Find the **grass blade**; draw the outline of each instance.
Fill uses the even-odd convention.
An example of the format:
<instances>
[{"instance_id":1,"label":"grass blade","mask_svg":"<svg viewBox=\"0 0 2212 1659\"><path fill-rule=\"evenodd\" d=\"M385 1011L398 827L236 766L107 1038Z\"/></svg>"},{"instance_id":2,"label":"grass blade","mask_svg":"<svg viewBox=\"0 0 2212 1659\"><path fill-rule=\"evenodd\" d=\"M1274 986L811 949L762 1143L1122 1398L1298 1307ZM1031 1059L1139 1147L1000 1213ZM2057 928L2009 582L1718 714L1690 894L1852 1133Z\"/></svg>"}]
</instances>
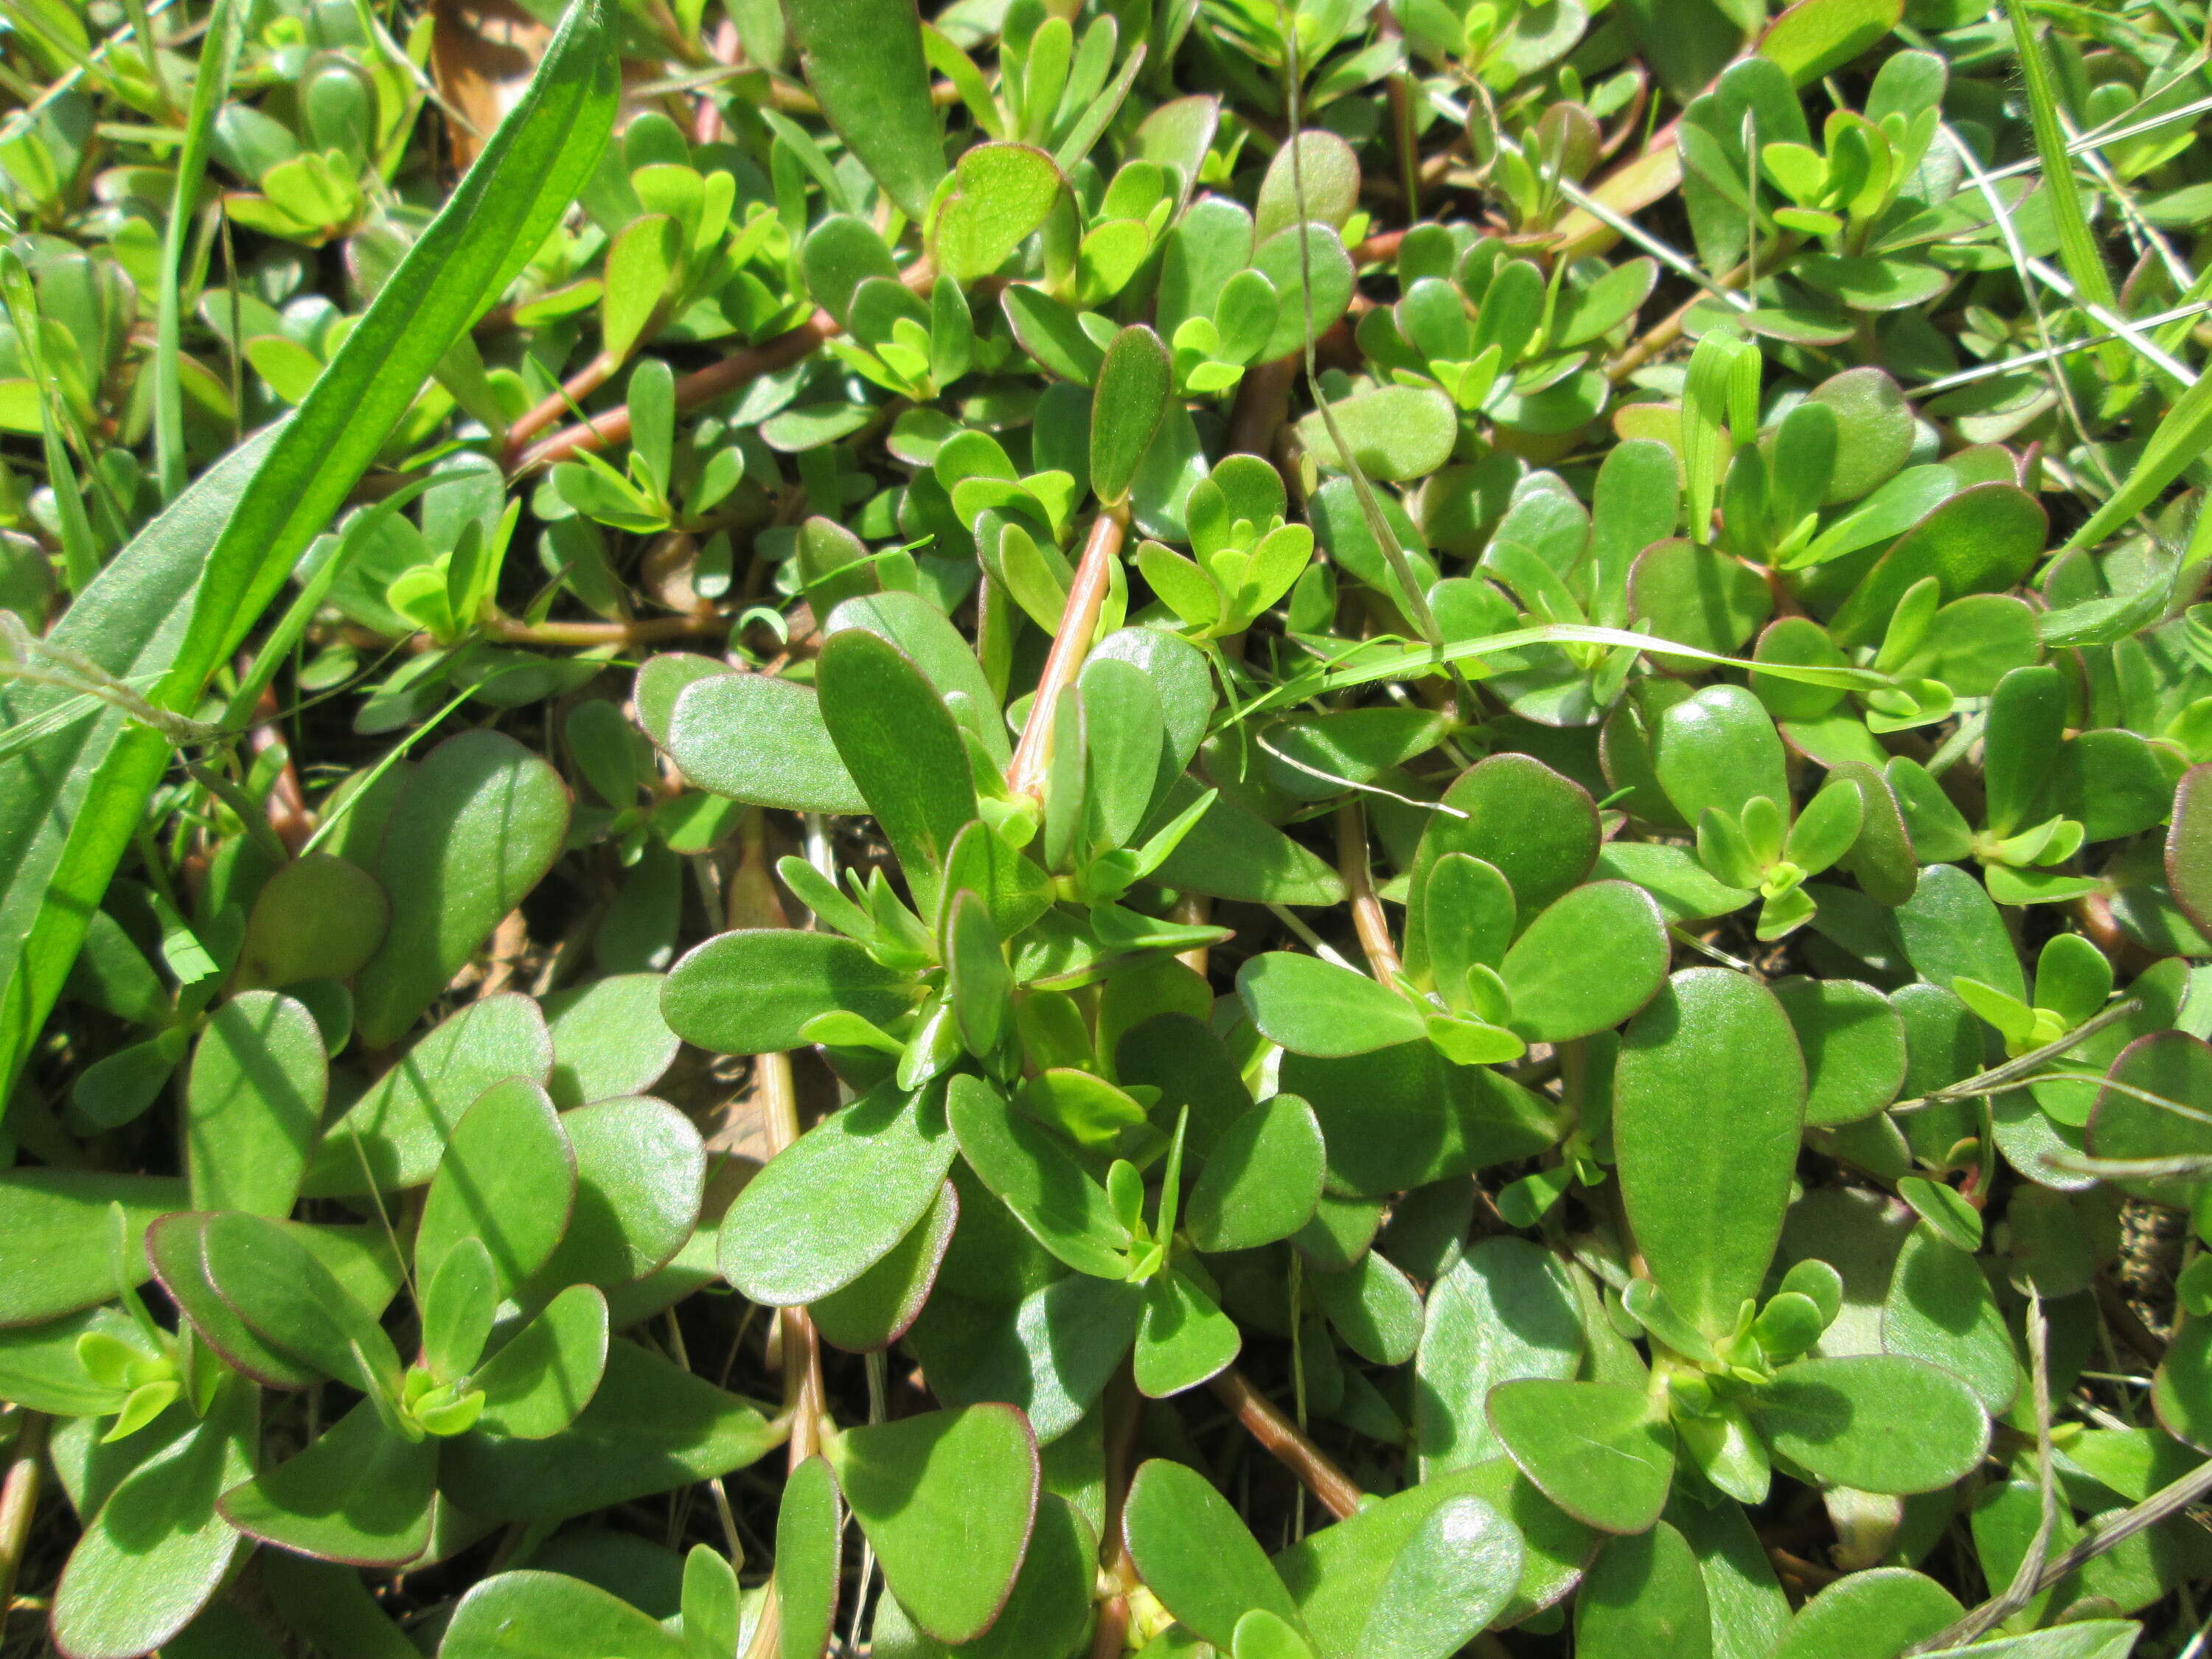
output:
<instances>
[{"instance_id":1,"label":"grass blade","mask_svg":"<svg viewBox=\"0 0 2212 1659\"><path fill-rule=\"evenodd\" d=\"M179 369L180 276L191 211L205 174L215 117L225 100L242 39L234 0L217 0L208 24L192 94L162 250L157 302L153 416L157 478L164 501L174 500L185 485L186 471L182 422L182 390Z\"/></svg>"},{"instance_id":2,"label":"grass blade","mask_svg":"<svg viewBox=\"0 0 2212 1659\"><path fill-rule=\"evenodd\" d=\"M2212 444L2212 376L2200 380L2173 403L2119 489L2066 542L2067 550L2094 547L2157 500L2162 491Z\"/></svg>"},{"instance_id":3,"label":"grass blade","mask_svg":"<svg viewBox=\"0 0 2212 1659\"><path fill-rule=\"evenodd\" d=\"M100 567L99 547L60 428L57 400L59 395L46 366L40 315L30 276L14 250L0 250L0 299L38 395L43 453L54 501L65 578L72 592L80 592L95 577Z\"/></svg>"},{"instance_id":4,"label":"grass blade","mask_svg":"<svg viewBox=\"0 0 2212 1659\"><path fill-rule=\"evenodd\" d=\"M2068 275L2085 298L2111 312L2119 310L2118 299L2085 216L2065 133L2061 125L2051 75L2040 45L2034 36L2023 0L2005 0L2005 9L2011 26L2028 98L2032 127L2058 234L2061 258Z\"/></svg>"}]
</instances>

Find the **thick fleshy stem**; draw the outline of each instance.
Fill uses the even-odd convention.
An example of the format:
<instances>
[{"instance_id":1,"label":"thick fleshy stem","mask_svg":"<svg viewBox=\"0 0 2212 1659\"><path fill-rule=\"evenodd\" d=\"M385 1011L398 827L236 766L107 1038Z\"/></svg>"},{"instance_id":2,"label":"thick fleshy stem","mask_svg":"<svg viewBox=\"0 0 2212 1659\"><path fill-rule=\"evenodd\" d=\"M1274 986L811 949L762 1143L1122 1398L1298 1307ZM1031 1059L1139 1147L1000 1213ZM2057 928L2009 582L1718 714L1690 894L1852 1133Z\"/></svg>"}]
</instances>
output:
<instances>
[{"instance_id":1,"label":"thick fleshy stem","mask_svg":"<svg viewBox=\"0 0 2212 1659\"><path fill-rule=\"evenodd\" d=\"M1112 1588L1099 1604L1090 1659L1120 1659L1131 1620L1127 1595L1140 1582L1126 1542L1123 1517L1143 1401L1135 1387L1131 1364L1125 1360L1109 1383L1105 1400L1105 1507L1098 1565Z\"/></svg>"},{"instance_id":2,"label":"thick fleshy stem","mask_svg":"<svg viewBox=\"0 0 2212 1659\"><path fill-rule=\"evenodd\" d=\"M1375 978L1386 984L1404 970L1382 904L1373 886L1364 811L1357 801L1346 801L1338 808L1336 817L1340 875L1347 890L1357 935Z\"/></svg>"},{"instance_id":3,"label":"thick fleshy stem","mask_svg":"<svg viewBox=\"0 0 2212 1659\"><path fill-rule=\"evenodd\" d=\"M770 339L738 349L719 362L676 379L673 400L679 410L695 409L738 390L760 376L781 370L804 359L843 329L828 312L817 309L805 321ZM567 459L581 451L601 449L629 441L632 419L626 404L562 430L526 450L520 447L554 421L569 406L567 398L556 396L540 404L509 427L505 465L511 475ZM900 272L900 281L915 293L927 293L936 276L933 262L926 256Z\"/></svg>"},{"instance_id":4,"label":"thick fleshy stem","mask_svg":"<svg viewBox=\"0 0 2212 1659\"><path fill-rule=\"evenodd\" d=\"M1041 795L1050 757L1050 735L1060 691L1074 683L1091 647L1126 532L1128 513L1126 502L1101 511L1094 520L1008 773L1008 787L1012 793Z\"/></svg>"},{"instance_id":5,"label":"thick fleshy stem","mask_svg":"<svg viewBox=\"0 0 2212 1659\"><path fill-rule=\"evenodd\" d=\"M791 1419L787 1462L792 1470L821 1449L826 1402L818 1334L805 1307L787 1307L778 1310L778 1352L783 1377L785 1414ZM769 874L764 816L758 808L747 812L740 830L740 861L728 885L727 920L732 927L784 927L788 922ZM761 1110L769 1160L787 1150L802 1134L796 1079L790 1054L778 1051L757 1057L754 1089Z\"/></svg>"},{"instance_id":6,"label":"thick fleshy stem","mask_svg":"<svg viewBox=\"0 0 2212 1659\"><path fill-rule=\"evenodd\" d=\"M40 1491L42 1464L46 1445L49 1420L43 1413L22 1411L3 1480L0 1478L0 1617L10 1602Z\"/></svg>"},{"instance_id":7,"label":"thick fleshy stem","mask_svg":"<svg viewBox=\"0 0 2212 1659\"><path fill-rule=\"evenodd\" d=\"M777 1310L779 1354L784 1382L784 1407L792 1424L787 1445L787 1467L793 1470L821 1449L825 1397L818 1335L805 1308L791 1307ZM774 1053L757 1057L757 1085L763 1109L769 1156L772 1158L794 1143L800 1134L794 1078L789 1054Z\"/></svg>"},{"instance_id":8,"label":"thick fleshy stem","mask_svg":"<svg viewBox=\"0 0 2212 1659\"><path fill-rule=\"evenodd\" d=\"M504 456L511 468L535 437L558 422L567 411L596 392L617 374L626 358L603 349L563 382L560 389L544 398L510 425L505 436Z\"/></svg>"},{"instance_id":9,"label":"thick fleshy stem","mask_svg":"<svg viewBox=\"0 0 2212 1659\"><path fill-rule=\"evenodd\" d=\"M677 379L674 389L678 409L693 409L739 389L762 375L779 372L806 357L841 328L828 313L817 310L811 318L783 333ZM508 429L507 468L511 475L566 459L580 452L605 448L629 441L632 419L626 404L556 433L530 448L520 447L561 416L570 406L569 398L556 393L520 417Z\"/></svg>"},{"instance_id":10,"label":"thick fleshy stem","mask_svg":"<svg viewBox=\"0 0 2212 1659\"><path fill-rule=\"evenodd\" d=\"M594 648L605 646L637 647L727 630L728 619L702 610L687 614L622 621L550 621L534 623L501 617L489 624L489 631L502 641L558 647Z\"/></svg>"},{"instance_id":11,"label":"thick fleshy stem","mask_svg":"<svg viewBox=\"0 0 2212 1659\"><path fill-rule=\"evenodd\" d=\"M1287 1416L1236 1369L1231 1368L1217 1375L1208 1385L1261 1445L1293 1473L1313 1496L1340 1519L1355 1514L1363 1495L1356 1483Z\"/></svg>"}]
</instances>

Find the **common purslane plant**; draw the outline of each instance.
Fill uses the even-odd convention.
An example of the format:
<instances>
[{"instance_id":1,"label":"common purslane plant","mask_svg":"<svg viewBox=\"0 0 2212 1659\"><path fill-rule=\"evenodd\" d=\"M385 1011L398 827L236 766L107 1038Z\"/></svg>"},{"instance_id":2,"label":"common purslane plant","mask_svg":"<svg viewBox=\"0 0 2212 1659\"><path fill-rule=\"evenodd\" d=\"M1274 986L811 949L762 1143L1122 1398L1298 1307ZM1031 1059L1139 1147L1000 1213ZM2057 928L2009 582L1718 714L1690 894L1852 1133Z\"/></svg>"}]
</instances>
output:
<instances>
[{"instance_id":1,"label":"common purslane plant","mask_svg":"<svg viewBox=\"0 0 2212 1659\"><path fill-rule=\"evenodd\" d=\"M2205 532L2204 7L1930 0L529 0L503 13L325 0L0 2L0 1653L350 1659L1868 1659L2197 1655L2212 1564L2212 534Z\"/></svg>"}]
</instances>

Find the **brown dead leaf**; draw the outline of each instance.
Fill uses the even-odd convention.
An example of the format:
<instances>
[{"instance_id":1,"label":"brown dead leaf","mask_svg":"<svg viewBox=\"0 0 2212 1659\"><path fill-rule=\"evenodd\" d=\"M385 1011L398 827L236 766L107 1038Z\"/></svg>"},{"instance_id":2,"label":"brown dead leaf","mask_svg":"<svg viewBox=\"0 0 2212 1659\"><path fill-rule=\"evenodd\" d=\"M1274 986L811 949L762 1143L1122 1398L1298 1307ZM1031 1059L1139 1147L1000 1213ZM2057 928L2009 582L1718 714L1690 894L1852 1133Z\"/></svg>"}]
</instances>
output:
<instances>
[{"instance_id":1,"label":"brown dead leaf","mask_svg":"<svg viewBox=\"0 0 2212 1659\"><path fill-rule=\"evenodd\" d=\"M458 120L448 122L455 170L468 167L508 111L520 100L553 32L551 28L513 0L436 0L430 66L441 97L474 131L465 130Z\"/></svg>"}]
</instances>

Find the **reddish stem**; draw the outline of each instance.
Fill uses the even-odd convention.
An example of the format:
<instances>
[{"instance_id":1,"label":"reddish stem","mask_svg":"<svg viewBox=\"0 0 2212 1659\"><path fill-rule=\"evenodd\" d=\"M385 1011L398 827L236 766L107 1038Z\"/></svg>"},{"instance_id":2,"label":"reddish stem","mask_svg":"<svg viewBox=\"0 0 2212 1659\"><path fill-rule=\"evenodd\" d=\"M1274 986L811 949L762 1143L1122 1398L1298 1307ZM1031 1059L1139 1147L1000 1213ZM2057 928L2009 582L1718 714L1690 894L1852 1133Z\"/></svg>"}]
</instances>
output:
<instances>
[{"instance_id":1,"label":"reddish stem","mask_svg":"<svg viewBox=\"0 0 2212 1659\"><path fill-rule=\"evenodd\" d=\"M1356 1512L1362 1496L1359 1487L1303 1431L1233 1367L1214 1376L1209 1386L1263 1447L1292 1472L1320 1503L1341 1520Z\"/></svg>"},{"instance_id":2,"label":"reddish stem","mask_svg":"<svg viewBox=\"0 0 2212 1659\"><path fill-rule=\"evenodd\" d=\"M734 352L719 362L676 380L675 401L679 410L696 408L738 390L761 375L777 372L802 360L828 339L842 331L841 325L825 311L817 309L809 319L781 334ZM628 441L631 431L630 414L624 404L552 435L517 456L510 451L506 467L511 475L562 460L584 450L596 450ZM900 273L900 281L916 293L926 292L936 276L933 261L925 256Z\"/></svg>"},{"instance_id":3,"label":"reddish stem","mask_svg":"<svg viewBox=\"0 0 2212 1659\"><path fill-rule=\"evenodd\" d=\"M674 397L678 409L696 408L743 387L758 376L782 370L808 356L825 340L842 330L827 313L818 311L805 322L762 343L740 349L717 362L677 379ZM515 474L562 460L585 450L597 450L629 441L632 422L626 404L562 430L519 454L510 453L507 470ZM523 422L518 422L510 434L524 430ZM524 422L539 412L532 410Z\"/></svg>"},{"instance_id":4,"label":"reddish stem","mask_svg":"<svg viewBox=\"0 0 2212 1659\"><path fill-rule=\"evenodd\" d=\"M547 397L510 424L505 437L503 459L511 471L533 438L558 422L572 406L577 405L611 380L623 361L604 349L564 382L560 391Z\"/></svg>"},{"instance_id":5,"label":"reddish stem","mask_svg":"<svg viewBox=\"0 0 2212 1659\"><path fill-rule=\"evenodd\" d=\"M1128 507L1123 503L1101 512L1094 520L1008 774L1009 788L1018 793L1041 793L1050 752L1050 734L1059 693L1074 681L1090 649L1125 532Z\"/></svg>"}]
</instances>

